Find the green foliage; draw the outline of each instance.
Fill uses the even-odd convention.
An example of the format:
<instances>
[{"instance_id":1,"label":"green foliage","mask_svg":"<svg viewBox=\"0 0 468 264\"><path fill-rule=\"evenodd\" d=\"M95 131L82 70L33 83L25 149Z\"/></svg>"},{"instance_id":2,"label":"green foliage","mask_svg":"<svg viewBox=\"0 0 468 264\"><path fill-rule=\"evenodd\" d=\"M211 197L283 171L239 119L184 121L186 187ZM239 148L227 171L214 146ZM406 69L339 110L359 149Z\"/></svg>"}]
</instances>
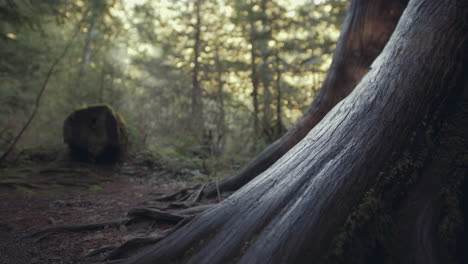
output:
<instances>
[{"instance_id":1,"label":"green foliage","mask_svg":"<svg viewBox=\"0 0 468 264\"><path fill-rule=\"evenodd\" d=\"M0 140L7 143L20 128L29 113L40 85L52 63L64 49L67 43L72 41L72 45L53 73L44 95L37 117L26 132L18 146L61 143L63 119L78 106L102 103L110 104L127 119L131 143L136 149L141 147L172 149L183 156L167 153L168 164L178 169L180 162L204 174L220 164L225 164L233 156L249 157L285 132L296 120L310 103L323 78L329 63L346 5L345 1L325 1L320 4L299 5L293 1L277 0L261 0L250 2L234 0L209 0L201 2L201 25L198 81L203 90L202 99L204 136L196 139L190 130L193 74L195 5L193 1L139 1L137 5L128 1L84 1L80 0L28 1L7 0L0 3L0 121L0 127L6 128L0 135ZM252 67L257 70L259 111L255 114L261 121L261 134L255 134L253 122L252 83ZM8 144L0 142L0 151ZM251 62L252 53L257 59ZM72 40L73 32L79 32Z\"/></svg>"}]
</instances>

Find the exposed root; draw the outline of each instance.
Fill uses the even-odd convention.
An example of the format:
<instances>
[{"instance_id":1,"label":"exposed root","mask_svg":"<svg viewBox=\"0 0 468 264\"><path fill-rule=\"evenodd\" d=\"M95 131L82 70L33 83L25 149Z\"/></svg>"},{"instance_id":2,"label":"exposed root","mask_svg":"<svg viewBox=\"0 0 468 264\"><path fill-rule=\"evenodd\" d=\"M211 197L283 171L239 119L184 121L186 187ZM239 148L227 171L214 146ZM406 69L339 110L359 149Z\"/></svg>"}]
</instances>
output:
<instances>
[{"instance_id":1,"label":"exposed root","mask_svg":"<svg viewBox=\"0 0 468 264\"><path fill-rule=\"evenodd\" d=\"M120 246L116 248L111 252L109 254L106 258L106 260L113 260L118 261L126 257L131 251L140 249L147 246L152 245L158 242L164 238L189 222L195 217L193 216L186 216L182 221L178 222L178 224L171 228L165 231L154 236L141 237L137 238L131 239L125 242Z\"/></svg>"},{"instance_id":2,"label":"exposed root","mask_svg":"<svg viewBox=\"0 0 468 264\"><path fill-rule=\"evenodd\" d=\"M205 190L206 184L203 184L198 190L193 192L188 199L190 202L195 203L200 201L202 197L203 192L204 188Z\"/></svg>"},{"instance_id":3,"label":"exposed root","mask_svg":"<svg viewBox=\"0 0 468 264\"><path fill-rule=\"evenodd\" d=\"M169 223L176 224L183 220L186 216L173 213L170 213L166 212L153 208L133 208L128 212L128 216L132 217L145 217L153 220L157 220Z\"/></svg>"},{"instance_id":4,"label":"exposed root","mask_svg":"<svg viewBox=\"0 0 468 264\"><path fill-rule=\"evenodd\" d=\"M214 207L216 205L214 204L207 204L205 205L201 205L192 207L182 210L180 210L177 214L189 216L188 215L192 216L193 215L197 215L205 211Z\"/></svg>"},{"instance_id":5,"label":"exposed root","mask_svg":"<svg viewBox=\"0 0 468 264\"><path fill-rule=\"evenodd\" d=\"M180 190L170 194L161 196L153 200L156 201L172 201L170 200L184 201L188 199L192 194L190 191L200 188L201 185L195 185L195 186L184 188Z\"/></svg>"},{"instance_id":6,"label":"exposed root","mask_svg":"<svg viewBox=\"0 0 468 264\"><path fill-rule=\"evenodd\" d=\"M191 203L187 202L174 202L167 205L167 206L163 208L159 208L159 209L164 210L179 209L181 210L190 208L196 205L195 203L195 205Z\"/></svg>"},{"instance_id":7,"label":"exposed root","mask_svg":"<svg viewBox=\"0 0 468 264\"><path fill-rule=\"evenodd\" d=\"M218 180L217 178L215 182L216 184L216 188L218 200L220 203L222 200L221 195L218 182Z\"/></svg>"},{"instance_id":8,"label":"exposed root","mask_svg":"<svg viewBox=\"0 0 468 264\"><path fill-rule=\"evenodd\" d=\"M115 221L80 225L62 225L49 227L27 235L24 237L37 238L34 242L38 242L52 235L62 232L85 232L108 228L117 228L144 221L152 222L147 231L142 233L142 236L130 239L117 246L113 245L109 245L95 249L82 255L82 259L95 260L107 263L119 263L125 258L145 247L155 244L190 221L197 215L212 208L216 204L199 204L205 185L198 185L196 186L183 189L171 194L160 197L157 200L169 201L175 198L176 202L166 203L165 208L157 208L143 205L128 211L127 218ZM157 227L160 224L164 224L161 229ZM167 229L167 225L173 226Z\"/></svg>"},{"instance_id":9,"label":"exposed root","mask_svg":"<svg viewBox=\"0 0 468 264\"><path fill-rule=\"evenodd\" d=\"M90 231L107 228L108 227L112 227L116 228L126 224L129 220L127 219L114 221L98 223L79 225L67 225L55 226L47 228L41 230L25 236L33 238L31 237L44 236L35 241L42 240L46 235L54 233L66 231L69 232L81 232Z\"/></svg>"},{"instance_id":10,"label":"exposed root","mask_svg":"<svg viewBox=\"0 0 468 264\"><path fill-rule=\"evenodd\" d=\"M151 245L158 242L162 239L168 235L166 234L163 234L155 236L142 237L131 239L125 242L121 245L110 252L108 256L105 258L108 260L115 260L124 258L127 255L133 250L149 245Z\"/></svg>"},{"instance_id":11,"label":"exposed root","mask_svg":"<svg viewBox=\"0 0 468 264\"><path fill-rule=\"evenodd\" d=\"M23 187L33 189L38 189L39 187L33 184L28 183L24 182L0 182L0 186L9 187L7 188Z\"/></svg>"},{"instance_id":12,"label":"exposed root","mask_svg":"<svg viewBox=\"0 0 468 264\"><path fill-rule=\"evenodd\" d=\"M113 246L106 246L93 250L90 252L84 255L83 258L90 258L107 252L110 251L114 250L117 247Z\"/></svg>"}]
</instances>

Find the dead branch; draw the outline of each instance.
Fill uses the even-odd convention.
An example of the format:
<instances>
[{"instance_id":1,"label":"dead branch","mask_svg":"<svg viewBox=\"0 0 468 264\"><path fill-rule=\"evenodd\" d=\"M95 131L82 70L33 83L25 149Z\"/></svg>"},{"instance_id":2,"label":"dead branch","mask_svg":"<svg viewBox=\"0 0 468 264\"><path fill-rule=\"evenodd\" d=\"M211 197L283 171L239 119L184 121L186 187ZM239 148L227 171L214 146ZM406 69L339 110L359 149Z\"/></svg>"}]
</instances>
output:
<instances>
[{"instance_id":1,"label":"dead branch","mask_svg":"<svg viewBox=\"0 0 468 264\"><path fill-rule=\"evenodd\" d=\"M195 203L201 200L204 188L205 188L206 184L203 184L198 190L192 193L188 199L189 200L191 201L189 202Z\"/></svg>"}]
</instances>

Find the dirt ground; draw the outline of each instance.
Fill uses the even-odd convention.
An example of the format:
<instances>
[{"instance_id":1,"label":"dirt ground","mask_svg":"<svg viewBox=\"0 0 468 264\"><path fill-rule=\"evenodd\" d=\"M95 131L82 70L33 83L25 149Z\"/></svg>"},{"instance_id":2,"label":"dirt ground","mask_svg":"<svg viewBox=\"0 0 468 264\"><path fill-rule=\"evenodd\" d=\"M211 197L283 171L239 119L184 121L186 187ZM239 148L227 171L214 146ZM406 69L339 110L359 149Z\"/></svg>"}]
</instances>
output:
<instances>
[{"instance_id":1,"label":"dirt ground","mask_svg":"<svg viewBox=\"0 0 468 264\"><path fill-rule=\"evenodd\" d=\"M100 248L104 252L120 245L125 241L135 237L144 236L159 223L147 222L142 224L116 227L108 227L97 231L75 232L59 232L33 237L29 235L44 228L68 224L90 224L125 219L127 211L159 196L194 184L175 178L169 173L154 165L128 164L118 167L99 167L77 163L73 164L40 163L33 163L0 169L0 264L77 263L96 263L96 258L88 256ZM163 229L168 227L159 226Z\"/></svg>"}]
</instances>

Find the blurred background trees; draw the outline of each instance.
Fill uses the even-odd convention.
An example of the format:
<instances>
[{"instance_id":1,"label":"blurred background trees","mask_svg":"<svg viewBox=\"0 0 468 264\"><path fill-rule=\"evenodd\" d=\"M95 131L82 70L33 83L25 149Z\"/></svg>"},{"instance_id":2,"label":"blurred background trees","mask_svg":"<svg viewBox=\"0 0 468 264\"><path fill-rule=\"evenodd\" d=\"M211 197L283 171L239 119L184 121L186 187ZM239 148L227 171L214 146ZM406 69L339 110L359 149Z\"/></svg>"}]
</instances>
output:
<instances>
[{"instance_id":1,"label":"blurred background trees","mask_svg":"<svg viewBox=\"0 0 468 264\"><path fill-rule=\"evenodd\" d=\"M0 0L0 118L0 152L4 150L30 114L42 82L51 66L71 40L72 44L53 72L41 102L38 114L16 147L61 144L63 119L75 108L98 103L109 104L123 115L129 127L132 145L137 149L162 149L206 157L234 157L247 159L283 134L296 121L311 102L328 69L348 2L341 0L298 1L288 0L136 0L128 1L120 0L98 1L63 0L30 1L24 0Z\"/></svg>"}]
</instances>

